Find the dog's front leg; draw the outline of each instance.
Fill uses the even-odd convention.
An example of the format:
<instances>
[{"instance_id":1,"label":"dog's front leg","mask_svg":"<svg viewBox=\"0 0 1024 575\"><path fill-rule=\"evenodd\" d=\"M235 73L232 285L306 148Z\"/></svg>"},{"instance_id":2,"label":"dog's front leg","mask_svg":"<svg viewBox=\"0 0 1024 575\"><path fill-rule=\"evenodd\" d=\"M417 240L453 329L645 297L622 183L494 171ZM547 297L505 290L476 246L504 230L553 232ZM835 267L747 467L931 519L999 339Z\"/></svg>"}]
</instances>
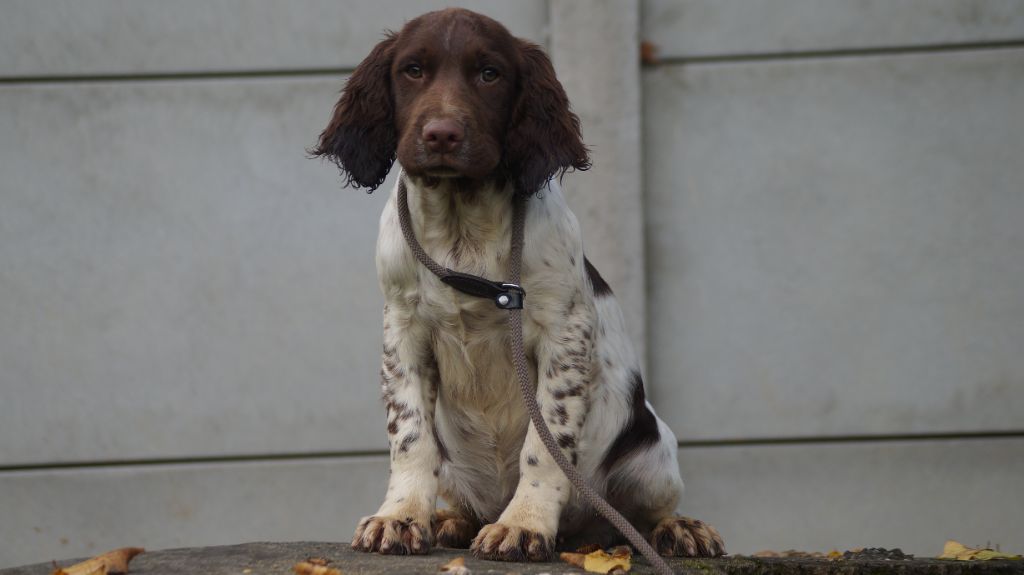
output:
<instances>
[{"instance_id":1,"label":"dog's front leg","mask_svg":"<svg viewBox=\"0 0 1024 575\"><path fill-rule=\"evenodd\" d=\"M560 515L571 494L571 485L548 452L531 421L520 456L520 478L514 497L496 522L484 527L473 541L472 548L475 555L482 558L511 561L542 561L549 558L553 550ZM577 445L584 423L587 409L592 366L592 308L576 301L568 306L565 324L546 335L537 345L537 400L544 418L552 434L565 456L575 465L577 458Z\"/></svg>"},{"instance_id":2,"label":"dog's front leg","mask_svg":"<svg viewBox=\"0 0 1024 575\"><path fill-rule=\"evenodd\" d=\"M432 536L430 521L436 502L440 456L433 432L434 407L436 398L436 368L428 347L429 333L408 317L411 312L389 304L384 310L384 344L381 380L387 413L391 471L386 497L376 514L363 518L359 523L351 544L354 549L385 554L424 554L429 551Z\"/></svg>"}]
</instances>

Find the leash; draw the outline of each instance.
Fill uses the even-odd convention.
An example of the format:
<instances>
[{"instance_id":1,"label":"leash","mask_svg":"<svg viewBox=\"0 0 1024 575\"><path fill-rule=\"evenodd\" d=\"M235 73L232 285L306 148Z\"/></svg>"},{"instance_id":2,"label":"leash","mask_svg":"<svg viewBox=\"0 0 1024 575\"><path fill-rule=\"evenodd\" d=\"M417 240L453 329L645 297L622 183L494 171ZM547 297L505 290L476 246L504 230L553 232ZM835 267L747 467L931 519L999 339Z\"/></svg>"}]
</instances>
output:
<instances>
[{"instance_id":1,"label":"leash","mask_svg":"<svg viewBox=\"0 0 1024 575\"><path fill-rule=\"evenodd\" d=\"M404 178L400 176L397 200L400 224L404 238L416 259L444 283L465 294L492 300L498 308L508 310L512 359L527 412L548 452L565 475L585 500L616 528L628 541L646 557L656 571L662 575L673 575L672 569L630 522L602 498L584 479L562 452L544 420L536 398L536 393L530 383L528 362L525 354L522 323L522 312L526 291L519 285L523 251L527 194L514 194L511 247L509 262L509 283L494 282L481 277L454 271L440 265L430 258L414 235L408 204L408 194Z\"/></svg>"}]
</instances>

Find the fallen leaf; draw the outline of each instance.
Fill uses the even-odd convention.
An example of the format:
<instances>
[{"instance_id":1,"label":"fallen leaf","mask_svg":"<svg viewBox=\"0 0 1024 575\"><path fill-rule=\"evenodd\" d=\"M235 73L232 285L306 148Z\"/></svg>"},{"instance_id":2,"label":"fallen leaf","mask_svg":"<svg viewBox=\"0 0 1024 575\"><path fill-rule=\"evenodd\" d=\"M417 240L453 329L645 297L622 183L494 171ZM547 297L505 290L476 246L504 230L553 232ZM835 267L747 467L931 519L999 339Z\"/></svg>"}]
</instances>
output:
<instances>
[{"instance_id":1,"label":"fallen leaf","mask_svg":"<svg viewBox=\"0 0 1024 575\"><path fill-rule=\"evenodd\" d=\"M986 548L979 550L974 559L981 560L1020 560L1024 559L1024 556L1008 554Z\"/></svg>"},{"instance_id":2,"label":"fallen leaf","mask_svg":"<svg viewBox=\"0 0 1024 575\"><path fill-rule=\"evenodd\" d=\"M577 553L563 553L559 556L563 561L591 572L604 574L613 573L624 573L629 571L631 567L631 551L628 547L622 546L615 548L615 554L610 554L600 549L587 554Z\"/></svg>"},{"instance_id":3,"label":"fallen leaf","mask_svg":"<svg viewBox=\"0 0 1024 575\"><path fill-rule=\"evenodd\" d=\"M600 545L596 543L592 543L590 544L586 544L581 546L576 549L575 553L582 554L586 554L603 549Z\"/></svg>"},{"instance_id":4,"label":"fallen leaf","mask_svg":"<svg viewBox=\"0 0 1024 575\"><path fill-rule=\"evenodd\" d=\"M340 570L323 565L314 564L308 561L303 561L295 564L292 569L297 575L343 575Z\"/></svg>"},{"instance_id":5,"label":"fallen leaf","mask_svg":"<svg viewBox=\"0 0 1024 575\"><path fill-rule=\"evenodd\" d=\"M1021 560L1022 556L1008 554L986 548L974 548L968 547L954 540L947 540L944 546L943 553L937 558L941 559L966 561L975 560Z\"/></svg>"},{"instance_id":6,"label":"fallen leaf","mask_svg":"<svg viewBox=\"0 0 1024 575\"><path fill-rule=\"evenodd\" d=\"M92 570L85 571L80 566L73 571L68 571L58 566L55 560L52 562L54 569L51 575L66 575L70 574L75 575L106 575L106 569L103 565L91 564L87 567Z\"/></svg>"},{"instance_id":7,"label":"fallen leaf","mask_svg":"<svg viewBox=\"0 0 1024 575\"><path fill-rule=\"evenodd\" d=\"M444 565L441 566L439 570L443 572L448 572L457 575L470 575L472 571L465 566L465 559L461 556L453 559Z\"/></svg>"},{"instance_id":8,"label":"fallen leaf","mask_svg":"<svg viewBox=\"0 0 1024 575\"><path fill-rule=\"evenodd\" d=\"M565 562L569 564L577 567L584 568L584 557L587 555L583 553L563 552L560 555L560 559Z\"/></svg>"},{"instance_id":9,"label":"fallen leaf","mask_svg":"<svg viewBox=\"0 0 1024 575\"><path fill-rule=\"evenodd\" d=\"M65 568L55 566L52 575L111 575L127 573L130 560L137 555L144 552L144 548L120 548Z\"/></svg>"}]
</instances>

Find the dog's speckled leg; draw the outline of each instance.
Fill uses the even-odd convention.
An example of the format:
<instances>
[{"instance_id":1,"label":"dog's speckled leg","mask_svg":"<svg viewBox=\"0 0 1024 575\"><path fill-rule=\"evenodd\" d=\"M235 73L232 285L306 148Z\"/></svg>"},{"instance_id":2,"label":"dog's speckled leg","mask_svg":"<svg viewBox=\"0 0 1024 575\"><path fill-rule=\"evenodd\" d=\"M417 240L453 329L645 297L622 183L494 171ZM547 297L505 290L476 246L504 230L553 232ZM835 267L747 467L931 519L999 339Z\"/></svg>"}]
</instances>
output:
<instances>
[{"instance_id":1,"label":"dog's speckled leg","mask_svg":"<svg viewBox=\"0 0 1024 575\"><path fill-rule=\"evenodd\" d=\"M425 342L429 342L429 334L411 327L410 312L401 306L386 305L384 311L384 343L381 379L388 420L387 428L390 446L391 471L386 498L376 514L362 519L356 529L352 543L353 549L388 554L423 554L429 551L432 539L431 520L435 508L441 456L433 432L436 395L436 370ZM391 329L394 322L402 322L406 329Z\"/></svg>"}]
</instances>

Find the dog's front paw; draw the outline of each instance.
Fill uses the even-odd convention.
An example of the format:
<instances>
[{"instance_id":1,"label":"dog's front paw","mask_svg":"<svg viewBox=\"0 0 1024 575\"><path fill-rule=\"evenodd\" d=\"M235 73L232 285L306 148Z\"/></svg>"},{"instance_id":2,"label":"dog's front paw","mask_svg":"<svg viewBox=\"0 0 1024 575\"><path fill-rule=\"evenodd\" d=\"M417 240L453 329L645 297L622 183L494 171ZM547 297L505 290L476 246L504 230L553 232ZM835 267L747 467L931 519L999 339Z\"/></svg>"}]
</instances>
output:
<instances>
[{"instance_id":1,"label":"dog's front paw","mask_svg":"<svg viewBox=\"0 0 1024 575\"><path fill-rule=\"evenodd\" d=\"M411 518L403 518L384 516L370 516L362 519L357 526L351 545L355 550L385 554L404 555L428 553L430 548L430 529Z\"/></svg>"},{"instance_id":2,"label":"dog's front paw","mask_svg":"<svg viewBox=\"0 0 1024 575\"><path fill-rule=\"evenodd\" d=\"M476 557L483 559L506 561L544 561L550 558L554 544L553 537L523 528L498 523L494 523L483 527L472 542L471 550Z\"/></svg>"},{"instance_id":3,"label":"dog's front paw","mask_svg":"<svg viewBox=\"0 0 1024 575\"><path fill-rule=\"evenodd\" d=\"M667 518L658 523L652 532L650 542L660 555L667 556L690 557L718 557L726 553L722 538L714 527L699 520L678 516Z\"/></svg>"}]
</instances>

